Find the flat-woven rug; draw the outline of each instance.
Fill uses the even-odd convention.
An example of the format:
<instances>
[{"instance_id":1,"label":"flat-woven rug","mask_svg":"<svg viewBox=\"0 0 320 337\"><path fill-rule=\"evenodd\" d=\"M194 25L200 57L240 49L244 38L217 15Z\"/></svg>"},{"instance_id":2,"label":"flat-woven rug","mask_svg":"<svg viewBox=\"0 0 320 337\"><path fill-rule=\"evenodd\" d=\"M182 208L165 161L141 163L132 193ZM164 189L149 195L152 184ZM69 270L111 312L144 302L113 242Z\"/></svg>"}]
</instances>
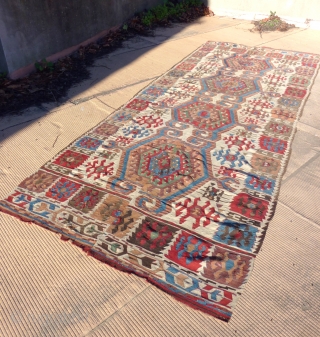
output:
<instances>
[{"instance_id":1,"label":"flat-woven rug","mask_svg":"<svg viewBox=\"0 0 320 337\"><path fill-rule=\"evenodd\" d=\"M319 55L257 47L253 48L231 43L208 42L142 91L134 98L101 123L71 144L24 181L4 200L0 202L0 209L23 220L33 222L61 234L63 239L69 239L96 258L118 268L141 276L187 304L224 320L229 320L236 303L252 271L254 259L258 252L275 209L280 182L287 163L296 124L319 66Z\"/></svg>"}]
</instances>

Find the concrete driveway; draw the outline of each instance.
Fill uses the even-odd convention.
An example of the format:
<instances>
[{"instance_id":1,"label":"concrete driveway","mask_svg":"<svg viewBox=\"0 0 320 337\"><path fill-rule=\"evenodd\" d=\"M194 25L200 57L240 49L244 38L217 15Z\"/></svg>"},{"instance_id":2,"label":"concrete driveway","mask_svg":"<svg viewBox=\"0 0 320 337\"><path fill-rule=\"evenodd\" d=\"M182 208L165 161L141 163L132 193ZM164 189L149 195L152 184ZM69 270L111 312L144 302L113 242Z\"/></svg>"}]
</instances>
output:
<instances>
[{"instance_id":1,"label":"concrete driveway","mask_svg":"<svg viewBox=\"0 0 320 337\"><path fill-rule=\"evenodd\" d=\"M25 223L5 214L0 214L0 336L8 337L29 336L75 336L79 337L118 336L300 336L320 336L320 172L320 76L313 86L298 126L287 171L283 178L277 210L270 224L265 241L256 261L254 270L230 322L226 323L182 304L139 277L118 271L87 256L77 247L60 240L59 236L37 226ZM302 51L320 54L320 32L306 29L295 29L284 33L274 32L261 35L248 31L252 26L249 22L217 17L201 19L189 25L176 25L172 28L158 29L153 37L138 37L126 42L122 48L97 61L91 69L92 78L71 89L66 103L59 106L48 104L40 108L29 109L20 116L11 116L0 119L0 198L5 197L13 188L76 138L110 114L159 76L208 40L231 42L253 46L263 45L268 47Z\"/></svg>"}]
</instances>

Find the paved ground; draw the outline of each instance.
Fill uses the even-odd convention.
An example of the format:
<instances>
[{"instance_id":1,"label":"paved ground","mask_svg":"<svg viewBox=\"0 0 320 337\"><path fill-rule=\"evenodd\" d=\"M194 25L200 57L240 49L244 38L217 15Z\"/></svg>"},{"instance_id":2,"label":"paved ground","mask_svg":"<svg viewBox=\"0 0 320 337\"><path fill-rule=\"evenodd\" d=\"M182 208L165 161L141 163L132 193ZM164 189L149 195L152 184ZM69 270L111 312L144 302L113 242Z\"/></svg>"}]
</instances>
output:
<instances>
[{"instance_id":1,"label":"paved ground","mask_svg":"<svg viewBox=\"0 0 320 337\"><path fill-rule=\"evenodd\" d=\"M79 248L60 240L58 236L37 226L24 223L12 217L0 213L0 336L8 337L33 336L74 336L78 337L127 336L306 336L311 337L320 335L320 206L320 175L318 169L320 165L320 80L318 76L299 123L288 168L283 180L277 211L270 225L262 250L257 259L253 273L230 322L226 323L185 306L140 278L118 271L87 256ZM137 37L109 56L98 61L92 69L92 78L71 90L67 104L57 107L48 104L41 109L29 109L23 116L0 119L0 199L10 192L15 186L77 137L106 117L132 97L140 90L208 40L235 42L251 46L264 45L270 47L320 53L320 31L296 29L285 33L275 32L259 35L248 30L251 26L248 22L216 17L204 18L193 24L158 30L153 38Z\"/></svg>"}]
</instances>

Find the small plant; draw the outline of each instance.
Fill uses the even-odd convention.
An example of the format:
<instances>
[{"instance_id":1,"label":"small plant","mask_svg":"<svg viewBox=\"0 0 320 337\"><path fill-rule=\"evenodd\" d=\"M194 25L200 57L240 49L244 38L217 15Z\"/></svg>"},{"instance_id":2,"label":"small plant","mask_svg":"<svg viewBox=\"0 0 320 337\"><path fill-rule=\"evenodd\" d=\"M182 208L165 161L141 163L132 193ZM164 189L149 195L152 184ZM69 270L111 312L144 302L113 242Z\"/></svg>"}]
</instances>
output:
<instances>
[{"instance_id":1,"label":"small plant","mask_svg":"<svg viewBox=\"0 0 320 337\"><path fill-rule=\"evenodd\" d=\"M142 25L149 27L156 23L167 23L169 20L174 19L185 14L189 11L190 12L194 8L201 8L201 6L204 6L202 0L184 0L180 2L174 1L173 3L169 0L165 0L163 4L159 5L148 11L143 13L141 16L141 21Z\"/></svg>"},{"instance_id":2,"label":"small plant","mask_svg":"<svg viewBox=\"0 0 320 337\"><path fill-rule=\"evenodd\" d=\"M143 25L148 26L150 27L154 21L155 19L155 17L153 13L150 10L146 12L142 15L141 22Z\"/></svg>"},{"instance_id":3,"label":"small plant","mask_svg":"<svg viewBox=\"0 0 320 337\"><path fill-rule=\"evenodd\" d=\"M160 5L156 6L153 10L154 15L156 20L160 22L163 22L168 19L168 10L167 3L163 4L165 5Z\"/></svg>"},{"instance_id":4,"label":"small plant","mask_svg":"<svg viewBox=\"0 0 320 337\"><path fill-rule=\"evenodd\" d=\"M185 2L187 6L191 7L195 7L200 6L203 2L200 0L187 0L183 1Z\"/></svg>"},{"instance_id":5,"label":"small plant","mask_svg":"<svg viewBox=\"0 0 320 337\"><path fill-rule=\"evenodd\" d=\"M0 75L0 81L3 81L7 76L7 72L1 72Z\"/></svg>"},{"instance_id":6,"label":"small plant","mask_svg":"<svg viewBox=\"0 0 320 337\"><path fill-rule=\"evenodd\" d=\"M46 70L48 70L52 72L54 69L54 65L53 63L49 61L49 63L46 59L42 59L41 61L35 63L35 68L36 66L37 71L42 72Z\"/></svg>"},{"instance_id":7,"label":"small plant","mask_svg":"<svg viewBox=\"0 0 320 337\"><path fill-rule=\"evenodd\" d=\"M289 24L284 21L278 16L277 16L275 11L270 11L270 15L266 18L258 21L253 21L254 26L255 26L253 30L258 31L259 31L260 34L265 31L276 31L274 30L282 31L286 31L291 28L292 28L296 27L292 24Z\"/></svg>"}]
</instances>

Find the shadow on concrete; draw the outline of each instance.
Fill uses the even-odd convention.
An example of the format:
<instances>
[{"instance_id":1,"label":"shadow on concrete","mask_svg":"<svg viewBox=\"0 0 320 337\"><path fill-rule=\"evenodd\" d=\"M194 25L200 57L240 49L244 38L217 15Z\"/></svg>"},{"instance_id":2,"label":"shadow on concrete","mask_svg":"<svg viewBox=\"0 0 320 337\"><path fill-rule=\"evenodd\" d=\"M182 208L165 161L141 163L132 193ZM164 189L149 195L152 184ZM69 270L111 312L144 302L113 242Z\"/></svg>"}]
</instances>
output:
<instances>
[{"instance_id":1,"label":"shadow on concrete","mask_svg":"<svg viewBox=\"0 0 320 337\"><path fill-rule=\"evenodd\" d=\"M72 104L77 105L94 98L99 98L129 86L133 86L140 83L147 83L155 79L163 74L158 74L155 76L142 75L137 77L136 81L126 83L121 80L118 84L115 78L113 83L104 90L100 88L99 92L94 92L90 93L91 88L98 85L100 82L105 81L115 73L124 67L130 66L130 64L163 43L171 40L180 39L189 36L196 35L197 32L191 30L184 32L192 23L174 23L172 26L163 28L156 28L151 36L137 35L122 43L123 45L110 53L96 59L93 65L87 68L90 73L90 78L73 85L70 89L66 97L58 102L50 102L28 108L22 111L17 115L6 115L0 118L0 142L33 123L44 116L56 111L57 108L63 109L65 104ZM203 4L207 5L209 1L205 0Z\"/></svg>"}]
</instances>

